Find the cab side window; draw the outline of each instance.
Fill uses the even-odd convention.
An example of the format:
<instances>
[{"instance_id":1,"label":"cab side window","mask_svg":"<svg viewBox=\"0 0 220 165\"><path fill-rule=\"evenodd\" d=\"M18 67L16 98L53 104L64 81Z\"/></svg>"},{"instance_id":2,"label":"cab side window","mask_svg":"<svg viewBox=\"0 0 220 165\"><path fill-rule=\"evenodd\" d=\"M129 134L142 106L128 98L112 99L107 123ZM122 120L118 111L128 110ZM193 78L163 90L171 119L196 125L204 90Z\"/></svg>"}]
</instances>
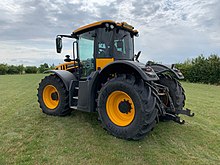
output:
<instances>
[{"instance_id":1,"label":"cab side window","mask_svg":"<svg viewBox=\"0 0 220 165\"><path fill-rule=\"evenodd\" d=\"M100 28L96 30L98 31L97 32L98 36L96 37L97 39L97 58L111 58L112 56L112 47L113 35L113 31L106 31L106 29L104 28Z\"/></svg>"},{"instance_id":2,"label":"cab side window","mask_svg":"<svg viewBox=\"0 0 220 165\"><path fill-rule=\"evenodd\" d=\"M94 43L95 37L94 37L95 32L94 31L90 31L90 32L85 33L79 36L79 52L81 68L81 77L85 77L89 76L90 73L95 70L94 61Z\"/></svg>"}]
</instances>

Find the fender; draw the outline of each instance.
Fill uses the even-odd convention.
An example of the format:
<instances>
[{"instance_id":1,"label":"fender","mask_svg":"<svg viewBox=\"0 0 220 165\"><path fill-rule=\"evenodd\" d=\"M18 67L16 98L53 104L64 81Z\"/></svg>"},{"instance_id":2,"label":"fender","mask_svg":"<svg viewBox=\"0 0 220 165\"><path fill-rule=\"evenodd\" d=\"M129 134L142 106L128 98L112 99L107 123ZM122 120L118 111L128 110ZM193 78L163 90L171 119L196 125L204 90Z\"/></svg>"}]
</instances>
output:
<instances>
[{"instance_id":1,"label":"fender","mask_svg":"<svg viewBox=\"0 0 220 165\"><path fill-rule=\"evenodd\" d=\"M102 70L98 70L93 72L88 76L86 81L79 81L79 94L78 99L79 97L77 108L78 110L88 112L95 112L96 110L96 103L95 105L96 94L99 89L99 84L101 87L101 83L107 81L108 76L109 74L120 73L133 73L141 78L145 81L154 81L159 80L159 78L152 68L148 67L141 63L132 61L125 61L121 60L119 61L115 61L105 66Z\"/></svg>"},{"instance_id":2,"label":"fender","mask_svg":"<svg viewBox=\"0 0 220 165\"><path fill-rule=\"evenodd\" d=\"M104 76L109 73L120 73L118 72L127 73L135 73L135 75L139 75L144 81L154 81L159 80L159 78L154 70L149 66L146 67L144 64L137 62L133 61L121 60L117 60L119 61L115 61L107 65L101 70L100 69L100 73L101 77L103 74Z\"/></svg>"},{"instance_id":3,"label":"fender","mask_svg":"<svg viewBox=\"0 0 220 165\"><path fill-rule=\"evenodd\" d=\"M69 91L71 80L75 81L77 80L75 76L71 73L69 71L61 70L50 70L43 72L46 73L53 73L57 75L63 82L65 85L67 91Z\"/></svg>"},{"instance_id":4,"label":"fender","mask_svg":"<svg viewBox=\"0 0 220 165\"><path fill-rule=\"evenodd\" d=\"M180 79L184 79L184 77L182 73L177 68L171 67L171 68L167 66L159 64L146 64L146 66L149 66L153 68L154 70L158 75L166 72L169 72L173 74L175 78ZM172 66L174 66L173 64Z\"/></svg>"}]
</instances>

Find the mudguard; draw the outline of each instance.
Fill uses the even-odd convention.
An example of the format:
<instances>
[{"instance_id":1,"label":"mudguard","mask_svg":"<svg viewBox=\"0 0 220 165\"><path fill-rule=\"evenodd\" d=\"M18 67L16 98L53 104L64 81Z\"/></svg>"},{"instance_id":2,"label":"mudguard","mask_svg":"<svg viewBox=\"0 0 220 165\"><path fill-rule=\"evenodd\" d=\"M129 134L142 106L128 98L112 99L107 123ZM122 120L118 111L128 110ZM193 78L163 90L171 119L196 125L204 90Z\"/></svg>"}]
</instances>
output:
<instances>
[{"instance_id":1,"label":"mudguard","mask_svg":"<svg viewBox=\"0 0 220 165\"><path fill-rule=\"evenodd\" d=\"M128 73L132 73L132 72L139 75L144 81L154 81L159 80L159 78L156 73L150 66L145 66L144 64L137 62L133 61L121 60L117 60L119 61L115 61L107 65L101 70L100 69L100 74L101 76L106 74L109 73L119 73L121 71L126 71Z\"/></svg>"},{"instance_id":2,"label":"mudguard","mask_svg":"<svg viewBox=\"0 0 220 165\"><path fill-rule=\"evenodd\" d=\"M169 72L173 74L175 78L180 79L184 79L184 77L182 73L177 68L171 67L171 68L167 66L159 64L146 64L146 66L149 66L154 69L154 70L158 75L166 72Z\"/></svg>"},{"instance_id":3,"label":"mudguard","mask_svg":"<svg viewBox=\"0 0 220 165\"><path fill-rule=\"evenodd\" d=\"M78 99L79 97L77 108L78 110L88 112L95 112L96 110L95 100L96 98L96 94L98 90L98 84L102 82L103 78L109 75L109 74L120 73L135 73L133 74L138 75L145 81L155 81L160 79L151 67L146 67L145 65L138 62L131 61L127 61L119 60L121 61L116 61L111 63L107 65L101 70L95 71L93 72L88 76L86 81L79 81L79 92Z\"/></svg>"},{"instance_id":4,"label":"mudguard","mask_svg":"<svg viewBox=\"0 0 220 165\"><path fill-rule=\"evenodd\" d=\"M75 81L77 80L75 76L71 73L69 71L61 70L50 70L43 72L46 73L52 73L56 74L60 79L61 77L61 79L65 85L67 91L71 90L70 89L70 86L71 80Z\"/></svg>"}]
</instances>

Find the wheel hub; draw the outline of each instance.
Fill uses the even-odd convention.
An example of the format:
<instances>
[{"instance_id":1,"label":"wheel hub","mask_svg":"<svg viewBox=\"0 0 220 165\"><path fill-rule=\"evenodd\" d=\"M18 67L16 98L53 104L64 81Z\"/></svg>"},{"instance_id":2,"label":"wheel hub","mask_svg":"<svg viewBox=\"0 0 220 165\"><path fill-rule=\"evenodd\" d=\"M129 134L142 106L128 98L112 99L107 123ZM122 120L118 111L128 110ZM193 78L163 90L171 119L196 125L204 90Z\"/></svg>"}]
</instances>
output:
<instances>
[{"instance_id":1,"label":"wheel hub","mask_svg":"<svg viewBox=\"0 0 220 165\"><path fill-rule=\"evenodd\" d=\"M53 92L51 95L52 100L58 100L58 93L57 92Z\"/></svg>"},{"instance_id":2,"label":"wheel hub","mask_svg":"<svg viewBox=\"0 0 220 165\"><path fill-rule=\"evenodd\" d=\"M127 100L123 99L125 100L120 102L118 107L121 113L126 113L127 115L130 111L131 113L132 106L131 108L131 103L129 103L129 100Z\"/></svg>"}]
</instances>

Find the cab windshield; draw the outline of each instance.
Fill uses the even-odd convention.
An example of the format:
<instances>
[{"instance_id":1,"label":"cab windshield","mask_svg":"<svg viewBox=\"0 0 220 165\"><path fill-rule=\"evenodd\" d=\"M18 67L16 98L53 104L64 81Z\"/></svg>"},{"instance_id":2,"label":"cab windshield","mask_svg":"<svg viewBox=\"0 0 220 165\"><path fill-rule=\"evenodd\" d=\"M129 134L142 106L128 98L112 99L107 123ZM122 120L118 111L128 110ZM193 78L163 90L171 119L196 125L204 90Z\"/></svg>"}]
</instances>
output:
<instances>
[{"instance_id":1,"label":"cab windshield","mask_svg":"<svg viewBox=\"0 0 220 165\"><path fill-rule=\"evenodd\" d=\"M114 58L117 60L124 59L128 60L132 60L134 56L133 35L127 31L120 29L116 29L108 31L104 28L100 28L98 29L97 30L97 37L96 35L97 40L96 44L97 52L96 54L97 58Z\"/></svg>"}]
</instances>

